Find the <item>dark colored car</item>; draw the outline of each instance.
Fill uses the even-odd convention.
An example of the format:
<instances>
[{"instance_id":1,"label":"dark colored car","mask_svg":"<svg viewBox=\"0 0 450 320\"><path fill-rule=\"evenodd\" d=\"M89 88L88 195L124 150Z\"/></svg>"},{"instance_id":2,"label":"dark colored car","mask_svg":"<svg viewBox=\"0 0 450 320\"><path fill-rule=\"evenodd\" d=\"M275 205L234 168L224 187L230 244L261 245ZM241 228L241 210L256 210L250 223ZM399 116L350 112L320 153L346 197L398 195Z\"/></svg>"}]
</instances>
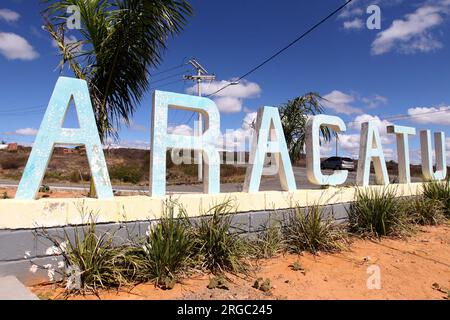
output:
<instances>
[{"instance_id":1,"label":"dark colored car","mask_svg":"<svg viewBox=\"0 0 450 320\"><path fill-rule=\"evenodd\" d=\"M353 160L353 159L346 157L331 157L327 159L323 161L322 160L321 167L323 169L342 170L346 170L353 171L355 168L355 164Z\"/></svg>"}]
</instances>

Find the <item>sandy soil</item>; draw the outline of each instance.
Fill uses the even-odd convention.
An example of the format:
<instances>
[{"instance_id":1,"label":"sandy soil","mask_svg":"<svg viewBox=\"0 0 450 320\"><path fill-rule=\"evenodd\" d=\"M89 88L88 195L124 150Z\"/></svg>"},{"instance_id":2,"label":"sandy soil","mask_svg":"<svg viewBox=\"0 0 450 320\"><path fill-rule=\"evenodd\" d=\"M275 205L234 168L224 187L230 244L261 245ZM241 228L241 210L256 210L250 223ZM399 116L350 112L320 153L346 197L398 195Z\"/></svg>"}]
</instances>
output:
<instances>
[{"instance_id":1,"label":"sandy soil","mask_svg":"<svg viewBox=\"0 0 450 320\"><path fill-rule=\"evenodd\" d=\"M88 194L78 191L59 191L54 190L56 191L51 191L47 193L45 193L39 192L37 198L37 199L46 198L80 198L88 196L86 195ZM0 199L3 199L6 192L7 197L12 199L13 198L14 198L16 192L16 188L0 188Z\"/></svg>"},{"instance_id":2,"label":"sandy soil","mask_svg":"<svg viewBox=\"0 0 450 320\"><path fill-rule=\"evenodd\" d=\"M435 227L423 227L412 237L405 240L393 239L384 239L380 241L364 240L354 240L350 250L337 254L321 254L315 257L309 254L299 255L287 255L260 261L251 276L245 279L229 276L228 289L207 289L211 275L201 275L186 279L176 285L174 289L166 291L156 288L151 284L142 284L130 289L118 292L105 291L100 293L100 299L304 299L448 299L447 288L450 288L450 225ZM31 287L32 291L42 298L63 298L62 289L49 285ZM367 271L379 266L381 289L368 289L367 282L372 273ZM257 278L270 279L271 292L263 292L252 287ZM305 271L295 271L289 266L298 261ZM95 296L73 296L71 299L99 299Z\"/></svg>"}]
</instances>

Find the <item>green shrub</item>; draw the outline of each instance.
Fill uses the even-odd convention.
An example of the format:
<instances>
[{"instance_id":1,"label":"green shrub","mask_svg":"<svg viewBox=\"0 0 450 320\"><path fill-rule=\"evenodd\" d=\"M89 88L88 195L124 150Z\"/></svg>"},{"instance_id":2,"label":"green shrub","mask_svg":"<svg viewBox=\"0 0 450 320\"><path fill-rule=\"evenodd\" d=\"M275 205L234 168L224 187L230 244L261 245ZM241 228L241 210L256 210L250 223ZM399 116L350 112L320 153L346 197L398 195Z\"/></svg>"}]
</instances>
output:
<instances>
[{"instance_id":1,"label":"green shrub","mask_svg":"<svg viewBox=\"0 0 450 320\"><path fill-rule=\"evenodd\" d=\"M349 226L350 231L357 234L369 236L397 236L404 235L409 229L409 221L404 209L404 203L396 197L396 193L391 189L385 188L381 190L373 189L358 189L356 193L356 198L348 210Z\"/></svg>"},{"instance_id":2,"label":"green shrub","mask_svg":"<svg viewBox=\"0 0 450 320\"><path fill-rule=\"evenodd\" d=\"M166 204L166 208L164 213L159 222L155 225L150 227L148 233L142 246L143 264L141 265L142 271L141 270L142 277L155 282L159 286L169 289L172 287L178 276L181 272L186 270L191 264L191 259L193 243L192 234L190 227L190 223L182 209L175 218L174 213L176 204L171 202Z\"/></svg>"},{"instance_id":3,"label":"green shrub","mask_svg":"<svg viewBox=\"0 0 450 320\"><path fill-rule=\"evenodd\" d=\"M71 182L77 183L81 181L81 179L80 174L76 171L72 171L69 176L70 183Z\"/></svg>"},{"instance_id":4,"label":"green shrub","mask_svg":"<svg viewBox=\"0 0 450 320\"><path fill-rule=\"evenodd\" d=\"M131 183L135 184L139 183L144 175L144 172L142 168L138 167L131 167L124 165L116 165L111 168L110 172L110 176L112 180L119 180L126 183Z\"/></svg>"},{"instance_id":5,"label":"green shrub","mask_svg":"<svg viewBox=\"0 0 450 320\"><path fill-rule=\"evenodd\" d=\"M411 219L413 223L423 225L439 225L445 220L444 209L440 200L432 199L422 196L417 197L412 197L405 200L404 208L405 212Z\"/></svg>"},{"instance_id":6,"label":"green shrub","mask_svg":"<svg viewBox=\"0 0 450 320\"><path fill-rule=\"evenodd\" d=\"M426 198L431 199L437 200L441 202L444 210L444 214L445 214L447 218L450 218L450 180L447 180L443 182L434 181L423 184L423 194Z\"/></svg>"},{"instance_id":7,"label":"green shrub","mask_svg":"<svg viewBox=\"0 0 450 320\"><path fill-rule=\"evenodd\" d=\"M265 231L263 233L259 234L257 239L252 242L252 246L253 256L257 258L271 258L275 256L280 251L282 247L283 239L282 229L280 223L274 223L267 226Z\"/></svg>"},{"instance_id":8,"label":"green shrub","mask_svg":"<svg viewBox=\"0 0 450 320\"><path fill-rule=\"evenodd\" d=\"M100 288L104 289L118 287L131 284L127 276L133 268L135 274L137 266L130 262L124 253L124 247L114 247L113 244L114 233L108 232L100 234L96 233L96 220L92 212L87 215L86 225L74 226L74 238L73 240L65 230L63 242L57 237L50 235L46 230L42 230L38 235L51 241L64 260L66 270L65 277L66 288L68 293L73 292L92 292L97 293ZM82 212L83 220L86 215ZM74 276L78 278L74 281ZM77 286L73 284L79 282Z\"/></svg>"},{"instance_id":9,"label":"green shrub","mask_svg":"<svg viewBox=\"0 0 450 320\"><path fill-rule=\"evenodd\" d=\"M237 233L233 233L230 229L231 228L233 215L235 211L231 201L227 200L214 206L204 213L199 222L195 225L193 230L194 236L194 251L198 262L201 268L209 270L215 274L220 274L224 272L238 273L241 272L247 273L248 269L248 264L244 260L249 252L249 247L247 241L240 237Z\"/></svg>"},{"instance_id":10,"label":"green shrub","mask_svg":"<svg viewBox=\"0 0 450 320\"><path fill-rule=\"evenodd\" d=\"M25 166L25 165L27 161L27 157L23 156L17 157L9 157L5 156L4 158L0 160L0 166L2 169L9 170L15 170Z\"/></svg>"},{"instance_id":11,"label":"green shrub","mask_svg":"<svg viewBox=\"0 0 450 320\"><path fill-rule=\"evenodd\" d=\"M313 205L305 209L304 213L300 207L295 208L295 214L290 217L289 222L284 231L284 237L286 249L288 252L297 254L306 251L314 254L319 251L330 252L336 252L342 250L345 246L345 234L342 228L334 224L332 218L324 218L323 213L323 209L317 205Z\"/></svg>"}]
</instances>

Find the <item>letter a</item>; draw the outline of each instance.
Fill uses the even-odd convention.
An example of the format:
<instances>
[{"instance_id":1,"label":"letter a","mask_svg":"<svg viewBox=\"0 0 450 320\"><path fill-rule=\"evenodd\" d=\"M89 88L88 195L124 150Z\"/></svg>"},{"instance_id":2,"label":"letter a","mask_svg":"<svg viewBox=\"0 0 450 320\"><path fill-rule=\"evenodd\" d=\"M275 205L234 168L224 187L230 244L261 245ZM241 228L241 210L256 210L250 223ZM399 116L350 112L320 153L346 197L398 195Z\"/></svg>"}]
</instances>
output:
<instances>
[{"instance_id":1,"label":"letter a","mask_svg":"<svg viewBox=\"0 0 450 320\"><path fill-rule=\"evenodd\" d=\"M87 84L84 80L64 77L60 77L57 82L39 130L17 191L15 199L24 200L31 200L35 198L42 181L55 145L55 144L76 145L85 145L90 168L95 185L98 198L103 199L112 198L113 196L110 180L96 124ZM79 122L79 128L74 129L70 128L62 128L72 98L74 102Z\"/></svg>"},{"instance_id":2,"label":"letter a","mask_svg":"<svg viewBox=\"0 0 450 320\"><path fill-rule=\"evenodd\" d=\"M282 190L292 191L296 191L296 184L284 134L279 114L278 109L274 107L269 107L265 106L258 110L256 125L256 134L252 146L250 157L250 162L247 168L246 175L243 188L244 192L258 192L266 154L271 153L275 154L275 162L280 179Z\"/></svg>"},{"instance_id":3,"label":"letter a","mask_svg":"<svg viewBox=\"0 0 450 320\"><path fill-rule=\"evenodd\" d=\"M370 167L371 162L373 158L376 180L377 184L385 185L389 184L389 179L384 156L382 148L381 141L375 121L370 121L362 124L361 130L360 146L357 173L356 184L360 186L365 186L369 185Z\"/></svg>"}]
</instances>

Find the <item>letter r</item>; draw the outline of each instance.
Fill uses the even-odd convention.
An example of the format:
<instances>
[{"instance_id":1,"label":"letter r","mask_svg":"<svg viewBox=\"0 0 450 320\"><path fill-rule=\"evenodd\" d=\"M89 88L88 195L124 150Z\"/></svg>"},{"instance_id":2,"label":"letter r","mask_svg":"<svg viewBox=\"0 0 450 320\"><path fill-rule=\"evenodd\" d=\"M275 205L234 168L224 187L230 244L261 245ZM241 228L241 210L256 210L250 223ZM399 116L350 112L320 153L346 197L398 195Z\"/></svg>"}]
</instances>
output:
<instances>
[{"instance_id":1,"label":"letter r","mask_svg":"<svg viewBox=\"0 0 450 320\"><path fill-rule=\"evenodd\" d=\"M215 146L220 136L220 114L215 104L211 99L200 97L160 91L154 91L153 98L152 133L151 142L150 169L150 183L151 195L154 197L163 197L166 193L166 152L168 148L190 149L202 151L205 159L204 174L204 193L212 194L216 194L220 192L220 156L218 151ZM168 112L169 108L180 109L202 113L205 124L205 131L203 135L195 136L190 136L174 134L168 134L167 130L168 124Z\"/></svg>"}]
</instances>

